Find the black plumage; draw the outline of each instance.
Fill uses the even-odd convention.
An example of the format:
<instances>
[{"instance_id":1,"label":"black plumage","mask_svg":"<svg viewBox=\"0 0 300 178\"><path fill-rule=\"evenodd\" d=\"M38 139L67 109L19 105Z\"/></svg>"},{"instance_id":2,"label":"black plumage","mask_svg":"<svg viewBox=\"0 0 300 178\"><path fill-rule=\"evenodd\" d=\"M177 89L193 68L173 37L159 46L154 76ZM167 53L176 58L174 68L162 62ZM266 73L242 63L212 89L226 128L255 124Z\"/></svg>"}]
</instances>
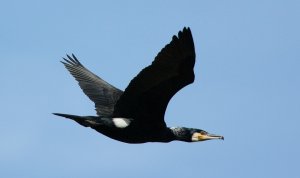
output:
<instances>
[{"instance_id":1,"label":"black plumage","mask_svg":"<svg viewBox=\"0 0 300 178\"><path fill-rule=\"evenodd\" d=\"M189 28L184 28L177 36L173 36L172 41L163 48L155 58L152 64L142 70L129 84L124 92L111 85L85 68L72 53L72 57L68 55L62 62L69 71L75 78L86 95L94 102L98 116L79 116L55 113L53 114L74 120L83 126L90 127L109 137L123 142L130 143L159 142L167 142L177 140L189 142L213 139L223 139L223 137L211 134L199 129L188 128L182 127L168 128L164 120L165 111L170 100L179 90L194 82L194 77L195 53L194 44L191 32Z\"/></svg>"}]
</instances>

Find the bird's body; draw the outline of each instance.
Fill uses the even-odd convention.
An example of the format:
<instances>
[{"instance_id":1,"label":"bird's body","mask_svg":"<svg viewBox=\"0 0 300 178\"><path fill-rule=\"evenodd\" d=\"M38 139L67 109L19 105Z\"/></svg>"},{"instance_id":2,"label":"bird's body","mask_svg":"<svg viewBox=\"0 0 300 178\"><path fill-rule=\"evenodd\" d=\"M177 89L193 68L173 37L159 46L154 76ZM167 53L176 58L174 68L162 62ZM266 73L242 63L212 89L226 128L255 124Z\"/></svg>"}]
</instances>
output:
<instances>
[{"instance_id":1,"label":"bird's body","mask_svg":"<svg viewBox=\"0 0 300 178\"><path fill-rule=\"evenodd\" d=\"M181 127L171 128L166 127L162 128L153 128L143 124L136 122L132 122L127 118L108 118L93 116L78 116L65 114L53 113L56 115L68 118L73 120L86 127L90 127L101 133L106 136L119 141L129 143L134 143L157 142L169 142L175 140L176 138L174 134L175 131L179 132L179 129L186 129Z\"/></svg>"},{"instance_id":2,"label":"bird's body","mask_svg":"<svg viewBox=\"0 0 300 178\"><path fill-rule=\"evenodd\" d=\"M111 127L107 127L107 125L103 126L95 127L94 129L103 134L113 139L124 142L129 143L135 143L156 142L167 142L171 141L172 136L170 130L168 129L153 129L149 127L143 127L139 124L133 122L133 123L128 125L127 127L121 128L114 125Z\"/></svg>"},{"instance_id":3,"label":"bird's body","mask_svg":"<svg viewBox=\"0 0 300 178\"><path fill-rule=\"evenodd\" d=\"M64 59L63 64L76 79L86 95L94 102L98 116L79 116L55 113L53 114L74 120L83 126L90 127L103 134L113 139L124 142L129 143L162 142L169 142L174 140L178 140L188 142L200 141L212 139L223 139L223 136L212 135L202 130L182 127L172 128L167 127L164 118L165 111L170 100L179 90L194 81L194 74L193 69L195 62L195 53L193 40L191 32L189 28L185 28L178 33L178 37L174 35L171 42L162 49L151 65L142 70L129 84L124 92L111 85L91 72L82 65L74 55L71 57L67 55L68 59Z\"/></svg>"}]
</instances>

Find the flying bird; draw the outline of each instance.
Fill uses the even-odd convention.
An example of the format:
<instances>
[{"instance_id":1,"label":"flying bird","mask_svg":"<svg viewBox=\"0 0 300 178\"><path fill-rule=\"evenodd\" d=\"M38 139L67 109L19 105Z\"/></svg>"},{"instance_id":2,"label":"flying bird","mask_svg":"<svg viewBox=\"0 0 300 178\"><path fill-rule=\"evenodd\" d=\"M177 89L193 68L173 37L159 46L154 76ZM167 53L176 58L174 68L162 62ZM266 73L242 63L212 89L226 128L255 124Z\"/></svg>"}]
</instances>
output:
<instances>
[{"instance_id":1,"label":"flying bird","mask_svg":"<svg viewBox=\"0 0 300 178\"><path fill-rule=\"evenodd\" d=\"M66 68L77 81L83 91L95 104L96 111L98 116L81 116L57 113L52 114L73 120L83 126L91 128L111 138L122 142L129 143L162 142L169 142L174 140L188 142L195 142L216 139L224 139L223 136L211 134L205 131L200 129L181 127L167 127L164 117L167 106L171 98L182 88L194 82L194 76L195 52L193 38L190 28L185 28L176 35L174 35L170 43L165 46L157 55L151 65L143 69L136 77L132 79L127 88L123 91L110 84L91 72L81 64L74 54L71 56L67 55L62 62Z\"/></svg>"}]
</instances>

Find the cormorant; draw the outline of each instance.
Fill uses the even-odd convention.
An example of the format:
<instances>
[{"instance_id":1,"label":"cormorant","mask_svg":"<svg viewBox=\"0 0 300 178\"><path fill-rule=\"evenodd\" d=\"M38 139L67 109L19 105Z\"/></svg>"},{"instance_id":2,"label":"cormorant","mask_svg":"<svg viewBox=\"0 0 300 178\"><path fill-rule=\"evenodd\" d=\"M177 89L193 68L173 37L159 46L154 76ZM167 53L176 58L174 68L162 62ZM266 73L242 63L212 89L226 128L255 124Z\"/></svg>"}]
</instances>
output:
<instances>
[{"instance_id":1,"label":"cormorant","mask_svg":"<svg viewBox=\"0 0 300 178\"><path fill-rule=\"evenodd\" d=\"M200 129L180 127L167 127L164 118L165 111L170 100L180 89L194 82L194 74L193 69L195 62L195 53L194 44L190 28L185 28L176 35L174 35L170 43L165 46L157 55L151 65L143 69L129 84L127 88L123 91L113 86L102 79L85 68L72 53L72 57L68 55L62 62L66 68L78 82L83 91L95 104L96 111L98 116L80 116L56 113L53 114L74 120L81 125L86 127L90 127L103 134L111 138L122 142L131 143L160 142L168 142L176 140L188 142L194 142L215 139L225 139L221 136L212 134Z\"/></svg>"}]
</instances>

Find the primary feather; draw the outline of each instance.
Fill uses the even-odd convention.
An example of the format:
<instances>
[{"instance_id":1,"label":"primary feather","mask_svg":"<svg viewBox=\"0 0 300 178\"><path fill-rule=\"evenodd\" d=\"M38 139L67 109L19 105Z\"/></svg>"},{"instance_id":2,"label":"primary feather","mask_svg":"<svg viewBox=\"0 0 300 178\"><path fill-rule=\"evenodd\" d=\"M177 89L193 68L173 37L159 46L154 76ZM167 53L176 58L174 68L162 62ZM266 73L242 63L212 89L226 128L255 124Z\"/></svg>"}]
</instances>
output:
<instances>
[{"instance_id":1,"label":"primary feather","mask_svg":"<svg viewBox=\"0 0 300 178\"><path fill-rule=\"evenodd\" d=\"M85 94L95 103L95 107L97 112L97 115L105 117L108 117L112 115L114 108L114 106L122 94L124 92L119 89L113 86L91 72L82 65L75 56L73 53L71 58L71 56L67 55L68 59L64 58L62 62L75 79L78 81L79 85Z\"/></svg>"}]
</instances>

